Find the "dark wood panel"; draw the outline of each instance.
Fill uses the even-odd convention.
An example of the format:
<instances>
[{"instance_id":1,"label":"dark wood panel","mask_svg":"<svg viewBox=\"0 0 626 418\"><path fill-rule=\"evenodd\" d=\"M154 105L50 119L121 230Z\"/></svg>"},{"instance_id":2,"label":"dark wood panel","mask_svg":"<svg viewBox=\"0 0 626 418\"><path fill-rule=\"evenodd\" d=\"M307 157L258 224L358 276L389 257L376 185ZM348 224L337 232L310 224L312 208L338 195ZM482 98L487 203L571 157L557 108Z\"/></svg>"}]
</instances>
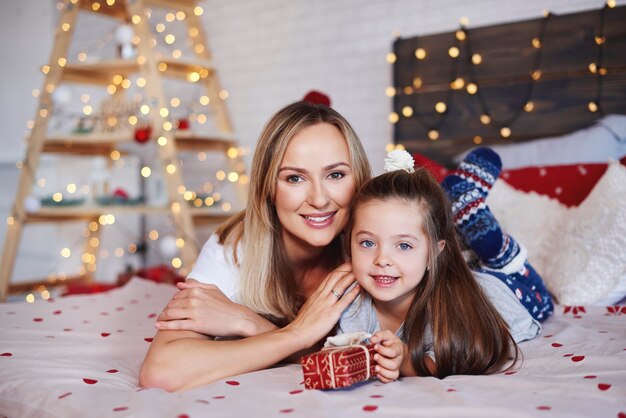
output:
<instances>
[{"instance_id":1,"label":"dark wood panel","mask_svg":"<svg viewBox=\"0 0 626 418\"><path fill-rule=\"evenodd\" d=\"M452 156L474 146L473 137L480 136L485 144L512 142L565 133L589 126L603 114L626 112L626 6L526 21L469 29L465 40L459 41L453 32L397 40L393 46L398 60L394 66L394 85L397 91L394 101L394 109L401 117L393 129L396 142L405 144L409 150L418 151L450 167ZM599 52L606 74L602 78L600 112L589 112L588 103L598 97L598 74L590 72L589 63L599 63ZM478 94L470 95L465 89L451 90L448 83L458 76L466 82L476 81L483 99L482 104ZM480 116L484 111L485 102L494 122L489 127L481 123ZM532 112L521 111L530 88L534 108ZM434 105L440 101L447 103L447 112L443 115L435 112ZM461 52L459 58L453 59L447 54L450 46L457 46ZM499 129L503 126L510 127L512 134L507 140L500 137ZM479 53L483 59L479 65L470 64L471 52ZM425 59L417 60L414 53L417 48L425 48L427 55ZM414 77L420 77L422 86L412 91L405 91L406 87L413 86ZM540 38L544 27L542 48L538 49L532 46L532 38ZM427 136L429 128L439 131L439 140L431 141ZM529 73L538 68L542 76L533 83ZM412 107L414 115L408 117L402 116L402 109L406 106ZM596 42L596 38L602 28L605 41L600 48ZM604 26L600 25L604 13ZM517 113L518 118L510 122ZM539 52L542 58L537 62Z\"/></svg>"}]
</instances>

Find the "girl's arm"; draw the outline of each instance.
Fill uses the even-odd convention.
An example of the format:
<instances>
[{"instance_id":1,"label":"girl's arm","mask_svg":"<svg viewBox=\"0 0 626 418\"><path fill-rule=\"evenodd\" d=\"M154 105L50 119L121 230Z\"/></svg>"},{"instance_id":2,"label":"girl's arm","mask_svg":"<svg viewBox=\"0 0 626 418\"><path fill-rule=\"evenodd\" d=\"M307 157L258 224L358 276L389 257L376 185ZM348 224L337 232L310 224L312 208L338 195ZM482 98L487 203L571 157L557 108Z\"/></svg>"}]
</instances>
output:
<instances>
[{"instance_id":1,"label":"girl's arm","mask_svg":"<svg viewBox=\"0 0 626 418\"><path fill-rule=\"evenodd\" d=\"M332 294L331 289L343 293L354 281L354 274L340 271L335 271L328 276L303 306L294 321L284 328L274 330L239 340L214 341L205 336L189 331L159 331L154 339L143 363L140 375L140 386L157 387L172 391L185 389L209 383L222 378L269 367L292 354L312 346L329 332L338 320L342 312L358 294L360 287L356 286L339 299Z\"/></svg>"}]
</instances>

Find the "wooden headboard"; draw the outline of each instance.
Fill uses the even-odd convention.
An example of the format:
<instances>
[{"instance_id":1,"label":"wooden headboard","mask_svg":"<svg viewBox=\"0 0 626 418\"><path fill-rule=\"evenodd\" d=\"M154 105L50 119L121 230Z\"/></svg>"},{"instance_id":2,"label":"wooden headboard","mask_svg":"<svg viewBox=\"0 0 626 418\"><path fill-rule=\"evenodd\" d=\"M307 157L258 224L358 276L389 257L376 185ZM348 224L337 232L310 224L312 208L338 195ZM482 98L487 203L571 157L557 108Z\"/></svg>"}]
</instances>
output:
<instances>
[{"instance_id":1,"label":"wooden headboard","mask_svg":"<svg viewBox=\"0 0 626 418\"><path fill-rule=\"evenodd\" d=\"M605 114L626 112L626 6L605 8L567 15L546 14L543 18L472 29L461 27L458 31L396 40L393 48L396 60L394 64L394 112L391 117L397 119L394 128L394 140L412 152L418 152L446 166L452 166L452 156L477 145L494 145L568 133L588 126ZM455 47L459 55L453 59L454 51Z\"/></svg>"}]
</instances>

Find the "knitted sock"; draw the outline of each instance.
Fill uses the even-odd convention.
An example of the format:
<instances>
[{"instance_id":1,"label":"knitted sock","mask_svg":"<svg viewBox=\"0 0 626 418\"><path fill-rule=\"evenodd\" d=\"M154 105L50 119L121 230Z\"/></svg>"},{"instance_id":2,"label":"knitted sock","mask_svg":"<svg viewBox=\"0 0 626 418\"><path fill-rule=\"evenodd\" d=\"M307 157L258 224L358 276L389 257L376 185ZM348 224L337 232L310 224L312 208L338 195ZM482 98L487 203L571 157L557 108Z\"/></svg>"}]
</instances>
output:
<instances>
[{"instance_id":1,"label":"knitted sock","mask_svg":"<svg viewBox=\"0 0 626 418\"><path fill-rule=\"evenodd\" d=\"M502 163L498 154L490 148L485 147L481 147L475 149L468 153L455 172L462 178L478 187L482 194L486 197L499 175L502 168Z\"/></svg>"},{"instance_id":2,"label":"knitted sock","mask_svg":"<svg viewBox=\"0 0 626 418\"><path fill-rule=\"evenodd\" d=\"M483 265L490 268L499 269L511 262L520 252L520 248L516 241L502 231L497 221L485 203L485 196L481 187L464 179L456 174L450 174L441 182L442 186L450 198L454 220L458 231L478 257Z\"/></svg>"}]
</instances>

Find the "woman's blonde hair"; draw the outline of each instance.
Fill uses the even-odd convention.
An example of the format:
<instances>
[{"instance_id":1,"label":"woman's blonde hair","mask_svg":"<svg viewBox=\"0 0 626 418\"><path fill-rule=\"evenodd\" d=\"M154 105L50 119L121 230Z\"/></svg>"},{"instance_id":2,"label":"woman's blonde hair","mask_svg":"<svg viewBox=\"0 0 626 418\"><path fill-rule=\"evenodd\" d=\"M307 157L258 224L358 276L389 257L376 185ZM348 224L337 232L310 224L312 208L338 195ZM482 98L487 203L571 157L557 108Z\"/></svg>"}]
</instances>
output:
<instances>
[{"instance_id":1,"label":"woman's blonde hair","mask_svg":"<svg viewBox=\"0 0 626 418\"><path fill-rule=\"evenodd\" d=\"M247 208L224 223L217 231L220 243L231 245L240 271L240 278L239 298L242 303L259 313L281 320L291 321L295 317L299 305L298 290L295 286L293 272L287 260L284 245L281 238L282 227L277 216L274 204L279 169L290 140L305 128L320 123L327 123L337 128L346 140L348 146L352 171L356 190L371 176L371 169L360 140L348 122L338 113L327 106L300 101L290 104L276 113L267 123L259 138L253 158ZM333 251L326 252L338 265L342 260L342 237L338 236L328 245ZM238 261L236 255L238 245L242 247L242 259Z\"/></svg>"},{"instance_id":2,"label":"woman's blonde hair","mask_svg":"<svg viewBox=\"0 0 626 418\"><path fill-rule=\"evenodd\" d=\"M443 189L426 169L418 168L413 174L400 170L383 174L368 181L357 193L353 200L351 224L359 207L370 201L395 199L417 204L423 217L423 226L428 238L428 269L416 289L403 326L403 335L413 367L418 375L431 375L425 361L427 348L426 343L428 327L432 333L433 345L437 367L436 377L442 378L455 374L488 374L500 371L513 359L510 368L517 362L519 353L518 348L508 329L507 324L477 282L464 259L449 203ZM445 244L440 252L438 245L443 240Z\"/></svg>"}]
</instances>

